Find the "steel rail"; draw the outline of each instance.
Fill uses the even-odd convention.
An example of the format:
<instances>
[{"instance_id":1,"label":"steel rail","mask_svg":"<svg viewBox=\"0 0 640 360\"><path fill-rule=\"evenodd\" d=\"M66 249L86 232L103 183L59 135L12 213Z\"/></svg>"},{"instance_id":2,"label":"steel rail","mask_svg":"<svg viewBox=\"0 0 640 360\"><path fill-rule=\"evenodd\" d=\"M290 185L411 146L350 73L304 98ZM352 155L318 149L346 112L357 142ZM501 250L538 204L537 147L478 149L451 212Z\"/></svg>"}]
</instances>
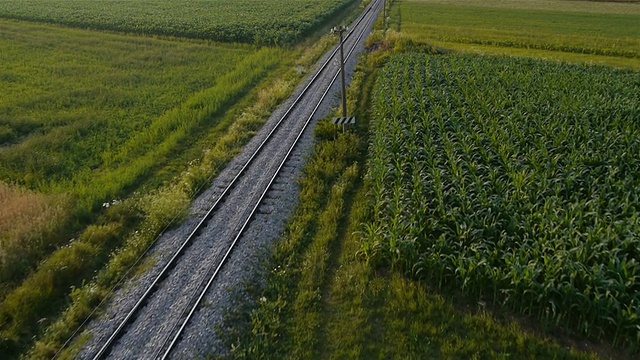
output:
<instances>
[{"instance_id":1,"label":"steel rail","mask_svg":"<svg viewBox=\"0 0 640 360\"><path fill-rule=\"evenodd\" d=\"M238 241L242 236L246 228L252 220L263 200L290 156L321 104L324 100L341 72L339 68L309 116L284 158L281 162L262 193L223 257L199 294L193 293L198 296L170 343L166 346L167 340L159 349L166 348L165 352L158 359L163 360L167 359L171 352L178 342L180 337L208 291ZM348 59L358 45L358 43L366 31L366 27L360 33L354 44L351 48L346 57ZM210 273L213 268L213 263L207 272ZM177 326L177 322L170 332L173 332Z\"/></svg>"},{"instance_id":2,"label":"steel rail","mask_svg":"<svg viewBox=\"0 0 640 360\"><path fill-rule=\"evenodd\" d=\"M330 64L339 49L338 44L307 84L270 131L238 172L226 187L189 235L156 277L151 284L140 297L136 303L105 342L98 352L94 355L93 360L103 359L109 352L117 339L121 336L123 331L134 318L134 316L157 289L160 282L166 278L172 268L177 264L177 260L182 256L184 252L191 244L193 239L198 236L218 206L231 190L254 160L262 151L269 140L282 123L299 103L302 98L308 91ZM364 20L378 0L374 2L360 15L352 29L350 29L343 43L347 41L353 33L358 25ZM332 82L314 110L315 113L320 103L334 82L338 74L337 73ZM242 227L244 229L253 215L253 210L252 214ZM229 249L225 255L225 259L231 251ZM353 52L352 48L348 56ZM361 33L358 40L362 35ZM236 239L233 244L238 240Z\"/></svg>"}]
</instances>

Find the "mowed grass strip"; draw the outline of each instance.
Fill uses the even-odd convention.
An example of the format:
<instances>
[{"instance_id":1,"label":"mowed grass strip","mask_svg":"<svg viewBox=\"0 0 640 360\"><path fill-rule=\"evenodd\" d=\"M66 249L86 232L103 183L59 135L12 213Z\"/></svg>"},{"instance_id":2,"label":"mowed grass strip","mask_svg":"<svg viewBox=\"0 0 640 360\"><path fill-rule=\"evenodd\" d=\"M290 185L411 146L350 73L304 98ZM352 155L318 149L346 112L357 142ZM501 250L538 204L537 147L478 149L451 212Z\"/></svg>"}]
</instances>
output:
<instances>
[{"instance_id":1,"label":"mowed grass strip","mask_svg":"<svg viewBox=\"0 0 640 360\"><path fill-rule=\"evenodd\" d=\"M561 1L551 0L530 0L526 1L518 0L487 0L480 2L472 0L410 0L413 2L419 2L433 4L453 5L462 7L469 6L488 8L508 9L531 10L544 10L564 12L580 12L604 14L627 14L640 15L640 8L638 0L621 1L611 1L565 0Z\"/></svg>"},{"instance_id":2,"label":"mowed grass strip","mask_svg":"<svg viewBox=\"0 0 640 360\"><path fill-rule=\"evenodd\" d=\"M640 9L638 4L592 4L580 2L550 2L546 1L514 2L479 4L469 1L450 1L407 0L397 3L393 11L391 26L399 29L416 40L444 47L449 44L480 45L509 49L514 48L533 50L541 50L638 59L640 54Z\"/></svg>"},{"instance_id":3,"label":"mowed grass strip","mask_svg":"<svg viewBox=\"0 0 640 360\"><path fill-rule=\"evenodd\" d=\"M507 56L529 58L576 64L583 64L605 66L624 69L640 70L640 62L638 59L613 56L592 55L588 54L564 52L549 50L542 50L525 48L503 47L498 47L490 45L467 44L461 43L441 43L431 42L453 52L466 53L478 55L482 56L486 55L493 56Z\"/></svg>"}]
</instances>

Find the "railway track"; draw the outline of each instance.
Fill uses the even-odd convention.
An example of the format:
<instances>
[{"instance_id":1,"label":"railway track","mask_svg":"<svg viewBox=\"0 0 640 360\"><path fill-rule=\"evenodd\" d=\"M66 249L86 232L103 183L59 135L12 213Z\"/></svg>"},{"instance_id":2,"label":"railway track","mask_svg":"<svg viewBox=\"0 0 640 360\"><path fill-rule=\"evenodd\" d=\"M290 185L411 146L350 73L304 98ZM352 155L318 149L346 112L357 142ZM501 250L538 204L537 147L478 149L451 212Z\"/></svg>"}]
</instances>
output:
<instances>
[{"instance_id":1,"label":"railway track","mask_svg":"<svg viewBox=\"0 0 640 360\"><path fill-rule=\"evenodd\" d=\"M101 337L97 351L87 357L97 360L106 358L165 359L170 357L188 328L191 320L201 306L208 291L217 282L222 269L258 211L282 170L291 159L292 153L328 95L337 88L337 80L340 74L338 55L339 47L338 45L269 129L256 138L257 145L243 163L237 164L233 170L234 176L224 185L220 185L214 201L204 213L186 237L138 297L133 306L121 317L113 320L108 336ZM352 25L344 39L345 63L354 56L354 52L363 42L381 10L383 0L377 0L372 2Z\"/></svg>"}]
</instances>

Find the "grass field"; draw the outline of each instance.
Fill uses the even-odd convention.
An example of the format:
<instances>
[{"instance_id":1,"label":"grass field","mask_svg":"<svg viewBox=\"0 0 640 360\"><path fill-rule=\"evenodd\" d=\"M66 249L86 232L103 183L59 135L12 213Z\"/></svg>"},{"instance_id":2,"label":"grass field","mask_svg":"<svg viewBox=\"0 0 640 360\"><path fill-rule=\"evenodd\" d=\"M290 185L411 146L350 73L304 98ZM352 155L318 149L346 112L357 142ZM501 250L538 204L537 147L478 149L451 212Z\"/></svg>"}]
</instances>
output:
<instances>
[{"instance_id":1,"label":"grass field","mask_svg":"<svg viewBox=\"0 0 640 360\"><path fill-rule=\"evenodd\" d=\"M477 53L501 53L519 56L539 57L576 62L591 62L624 67L640 68L640 24L640 3L612 3L569 1L530 1L480 2L457 0L446 1L416 0L404 0L395 4L392 10L390 27L397 29L416 40L444 48Z\"/></svg>"},{"instance_id":2,"label":"grass field","mask_svg":"<svg viewBox=\"0 0 640 360\"><path fill-rule=\"evenodd\" d=\"M65 29L3 20L0 24L0 55L4 70L0 79L0 85L5 91L0 103L0 141L3 145L0 154L0 179L49 193L58 188L64 192L82 181L78 177L96 177L95 171L117 166L127 154L120 154L126 147L132 158L145 152L143 144L137 144L134 139L149 131L165 114L187 102L191 97L214 87L224 75L233 71L242 60L250 57L257 52L249 47L151 39Z\"/></svg>"},{"instance_id":3,"label":"grass field","mask_svg":"<svg viewBox=\"0 0 640 360\"><path fill-rule=\"evenodd\" d=\"M174 154L201 140L203 131L217 126L228 107L243 97L281 61L286 51L275 49L256 50L248 46L215 44L196 41L174 41L99 33L3 20L0 24L0 59L5 70L0 79L0 85L5 91L0 103L0 181L46 194L63 194L72 200L66 207L77 221L78 216L89 216L107 203L125 196L145 182L150 175L163 168ZM14 261L32 263L34 254L41 254L66 240L33 241L33 247L19 243L22 236L15 234L14 240L3 238L3 249L23 247L20 256L4 256L0 267L3 279L19 280L20 276L5 276L10 269L12 274L25 273L23 266L16 267Z\"/></svg>"},{"instance_id":4,"label":"grass field","mask_svg":"<svg viewBox=\"0 0 640 360\"><path fill-rule=\"evenodd\" d=\"M123 244L129 232L144 224L148 230L138 229L149 242L184 209L190 198L238 149L264 120L264 115L284 96L278 84L259 104L259 114L230 130L241 110L257 99L265 81L271 81L287 67L287 57L299 52L277 48L257 48L251 45L214 43L209 41L143 37L91 31L0 19L0 59L3 69L0 79L3 96L0 100L0 184L3 207L0 217L0 330L2 334L0 353L13 358L47 325L37 320L53 316L68 302L71 289L89 280L109 259L109 254ZM138 247L127 252L128 256L112 273L122 274L123 267L143 242L138 240ZM192 173L179 177L188 168ZM112 206L124 202L124 207ZM163 186L169 190L156 191Z\"/></svg>"},{"instance_id":5,"label":"grass field","mask_svg":"<svg viewBox=\"0 0 640 360\"><path fill-rule=\"evenodd\" d=\"M353 0L283 0L271 1L249 0L209 0L178 2L169 0L135 1L51 0L47 1L26 0L24 1L0 1L0 17L61 24L75 27L143 34L165 35L231 42L239 42L272 45L289 45L298 41L323 24L338 11L353 3Z\"/></svg>"}]
</instances>

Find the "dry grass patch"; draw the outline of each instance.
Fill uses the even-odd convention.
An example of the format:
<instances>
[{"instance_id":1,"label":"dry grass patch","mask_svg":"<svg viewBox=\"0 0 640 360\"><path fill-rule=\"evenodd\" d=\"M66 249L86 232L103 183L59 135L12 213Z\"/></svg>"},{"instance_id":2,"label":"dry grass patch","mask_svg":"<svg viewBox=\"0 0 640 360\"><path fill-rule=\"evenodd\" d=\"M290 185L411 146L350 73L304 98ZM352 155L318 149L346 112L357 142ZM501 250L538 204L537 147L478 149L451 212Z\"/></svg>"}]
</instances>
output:
<instances>
[{"instance_id":1,"label":"dry grass patch","mask_svg":"<svg viewBox=\"0 0 640 360\"><path fill-rule=\"evenodd\" d=\"M0 295L3 294L9 280L13 280L18 273L23 273L28 263L28 259L34 256L46 246L47 240L69 219L69 200L64 196L52 196L37 193L23 189L10 186L0 181L0 233Z\"/></svg>"}]
</instances>

